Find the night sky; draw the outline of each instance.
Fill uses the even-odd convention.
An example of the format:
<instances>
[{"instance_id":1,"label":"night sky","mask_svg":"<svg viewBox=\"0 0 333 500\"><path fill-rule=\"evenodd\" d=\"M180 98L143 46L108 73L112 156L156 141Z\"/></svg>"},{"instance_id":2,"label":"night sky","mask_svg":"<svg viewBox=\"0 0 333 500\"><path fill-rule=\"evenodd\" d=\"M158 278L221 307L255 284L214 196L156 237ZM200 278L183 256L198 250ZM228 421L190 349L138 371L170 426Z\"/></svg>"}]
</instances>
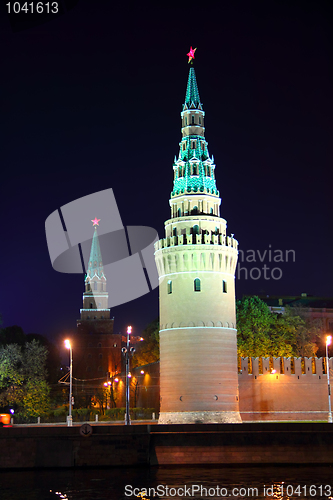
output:
<instances>
[{"instance_id":1,"label":"night sky","mask_svg":"<svg viewBox=\"0 0 333 500\"><path fill-rule=\"evenodd\" d=\"M0 6L1 79L0 88L1 122L1 287L0 308L4 326L20 325L26 333L40 333L54 340L75 330L82 302L84 275L58 273L52 269L45 238L45 220L55 209L76 199L107 188L113 188L124 225L153 226L163 238L165 220L170 217L169 202L173 179L173 159L179 152L180 118L189 68L186 54L191 46L197 47L195 68L200 95L206 115L206 139L216 164L216 182L222 198L221 215L228 223L228 234L234 233L242 251L295 250L296 262L269 262L267 254L264 262L240 263L250 271L252 267L280 267L282 279L257 279L238 279L236 285L238 299L245 293L333 295L332 179L332 13L328 2L220 2L216 8L199 8L187 1L183 8L155 7L140 3L115 8L112 1L80 0L72 8L63 0L64 14L29 28L27 18L21 23L6 16L5 2ZM123 331L129 323L137 334L158 315L158 289L143 297L112 309L116 332Z\"/></svg>"}]
</instances>

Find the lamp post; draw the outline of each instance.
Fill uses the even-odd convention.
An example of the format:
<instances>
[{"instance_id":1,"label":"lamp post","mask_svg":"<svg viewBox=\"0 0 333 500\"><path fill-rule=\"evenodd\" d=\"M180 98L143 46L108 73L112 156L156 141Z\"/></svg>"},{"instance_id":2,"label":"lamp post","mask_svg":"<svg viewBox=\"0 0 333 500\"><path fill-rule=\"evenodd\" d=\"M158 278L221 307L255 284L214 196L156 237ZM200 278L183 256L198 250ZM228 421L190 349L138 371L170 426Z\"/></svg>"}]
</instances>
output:
<instances>
[{"instance_id":1,"label":"lamp post","mask_svg":"<svg viewBox=\"0 0 333 500\"><path fill-rule=\"evenodd\" d=\"M125 425L129 425L131 424L130 419L129 408L130 398L129 379L131 376L129 370L129 359L131 354L132 356L135 351L135 347L130 348L130 335L132 331L132 327L128 325L127 332L127 340L126 347L122 348L122 352L125 356L126 376L126 406L125 421Z\"/></svg>"},{"instance_id":2,"label":"lamp post","mask_svg":"<svg viewBox=\"0 0 333 500\"><path fill-rule=\"evenodd\" d=\"M68 426L72 426L72 347L70 342L67 338L67 340L65 340L65 345L70 351L70 384L69 403L69 414L67 418L67 422Z\"/></svg>"},{"instance_id":3,"label":"lamp post","mask_svg":"<svg viewBox=\"0 0 333 500\"><path fill-rule=\"evenodd\" d=\"M331 337L330 335L326 337L326 364L327 372L328 392L328 423L332 423L332 418L331 403L331 399L330 380L330 372L329 365L328 350L328 346L331 344L332 340L332 335Z\"/></svg>"}]
</instances>

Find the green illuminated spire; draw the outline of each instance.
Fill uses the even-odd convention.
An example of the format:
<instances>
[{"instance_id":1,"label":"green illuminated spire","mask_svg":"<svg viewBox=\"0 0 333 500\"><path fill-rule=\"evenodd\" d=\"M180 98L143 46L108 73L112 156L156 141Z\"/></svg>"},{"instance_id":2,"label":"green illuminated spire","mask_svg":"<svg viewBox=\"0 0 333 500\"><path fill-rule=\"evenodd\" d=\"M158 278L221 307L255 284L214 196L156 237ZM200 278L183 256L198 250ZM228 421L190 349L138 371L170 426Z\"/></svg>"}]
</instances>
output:
<instances>
[{"instance_id":1,"label":"green illuminated spire","mask_svg":"<svg viewBox=\"0 0 333 500\"><path fill-rule=\"evenodd\" d=\"M173 166L174 172L174 183L171 197L194 193L203 193L212 196L219 197L219 191L217 190L214 171L215 169L214 160L210 158L207 141L205 140L204 113L200 100L194 67L190 66L185 97L185 101L181 115L182 119L182 139L180 143L179 155Z\"/></svg>"},{"instance_id":2,"label":"green illuminated spire","mask_svg":"<svg viewBox=\"0 0 333 500\"><path fill-rule=\"evenodd\" d=\"M200 98L197 84L195 72L194 67L191 66L190 69L188 79L184 105L183 109L185 109L185 107L190 108L191 106L195 108L202 108L200 101Z\"/></svg>"},{"instance_id":3,"label":"green illuminated spire","mask_svg":"<svg viewBox=\"0 0 333 500\"><path fill-rule=\"evenodd\" d=\"M91 249L89 262L87 274L87 278L94 279L92 278L96 275L98 279L105 278L103 267L102 258L96 226L95 227L94 234L93 236Z\"/></svg>"}]
</instances>

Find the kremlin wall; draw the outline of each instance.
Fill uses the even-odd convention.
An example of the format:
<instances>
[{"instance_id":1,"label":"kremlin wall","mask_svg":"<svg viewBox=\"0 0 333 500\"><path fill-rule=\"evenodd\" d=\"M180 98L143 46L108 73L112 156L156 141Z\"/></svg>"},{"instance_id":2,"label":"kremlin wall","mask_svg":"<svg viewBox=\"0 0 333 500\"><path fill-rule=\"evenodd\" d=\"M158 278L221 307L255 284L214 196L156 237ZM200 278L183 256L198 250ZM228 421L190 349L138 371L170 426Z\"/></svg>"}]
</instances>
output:
<instances>
[{"instance_id":1,"label":"kremlin wall","mask_svg":"<svg viewBox=\"0 0 333 500\"><path fill-rule=\"evenodd\" d=\"M320 420L327 421L328 403L328 390L325 358L240 358L238 378L239 388L239 410L243 422L258 421L287 420L313 421ZM159 387L159 362L132 369L131 394L131 404L135 393L137 407L155 408L158 413L160 400ZM333 358L330 358L329 363L331 373L333 369ZM193 379L193 386L198 382ZM196 377L201 377L199 372Z\"/></svg>"}]
</instances>

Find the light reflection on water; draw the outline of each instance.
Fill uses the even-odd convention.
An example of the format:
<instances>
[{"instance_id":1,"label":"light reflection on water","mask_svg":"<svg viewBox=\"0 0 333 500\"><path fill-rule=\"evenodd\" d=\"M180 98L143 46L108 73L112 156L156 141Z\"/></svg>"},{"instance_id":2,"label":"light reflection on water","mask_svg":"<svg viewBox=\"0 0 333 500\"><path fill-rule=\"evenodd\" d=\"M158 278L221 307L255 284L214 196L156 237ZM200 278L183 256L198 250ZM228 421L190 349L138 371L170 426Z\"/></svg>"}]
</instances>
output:
<instances>
[{"instance_id":1,"label":"light reflection on water","mask_svg":"<svg viewBox=\"0 0 333 500\"><path fill-rule=\"evenodd\" d=\"M160 484L160 494L154 498L177 499L187 498L198 499L204 498L255 499L272 499L276 500L321 498L333 500L333 467L324 466L316 467L239 467L235 468L221 467L188 467L170 468L166 467L152 468L129 468L70 470L45 470L21 472L0 472L0 500L121 500L139 498L135 495L125 496L126 484L128 493L145 488L157 488ZM188 495L184 496L184 485L186 485ZM331 485L331 491L324 486ZM146 497L152 499L152 495Z\"/></svg>"}]
</instances>

